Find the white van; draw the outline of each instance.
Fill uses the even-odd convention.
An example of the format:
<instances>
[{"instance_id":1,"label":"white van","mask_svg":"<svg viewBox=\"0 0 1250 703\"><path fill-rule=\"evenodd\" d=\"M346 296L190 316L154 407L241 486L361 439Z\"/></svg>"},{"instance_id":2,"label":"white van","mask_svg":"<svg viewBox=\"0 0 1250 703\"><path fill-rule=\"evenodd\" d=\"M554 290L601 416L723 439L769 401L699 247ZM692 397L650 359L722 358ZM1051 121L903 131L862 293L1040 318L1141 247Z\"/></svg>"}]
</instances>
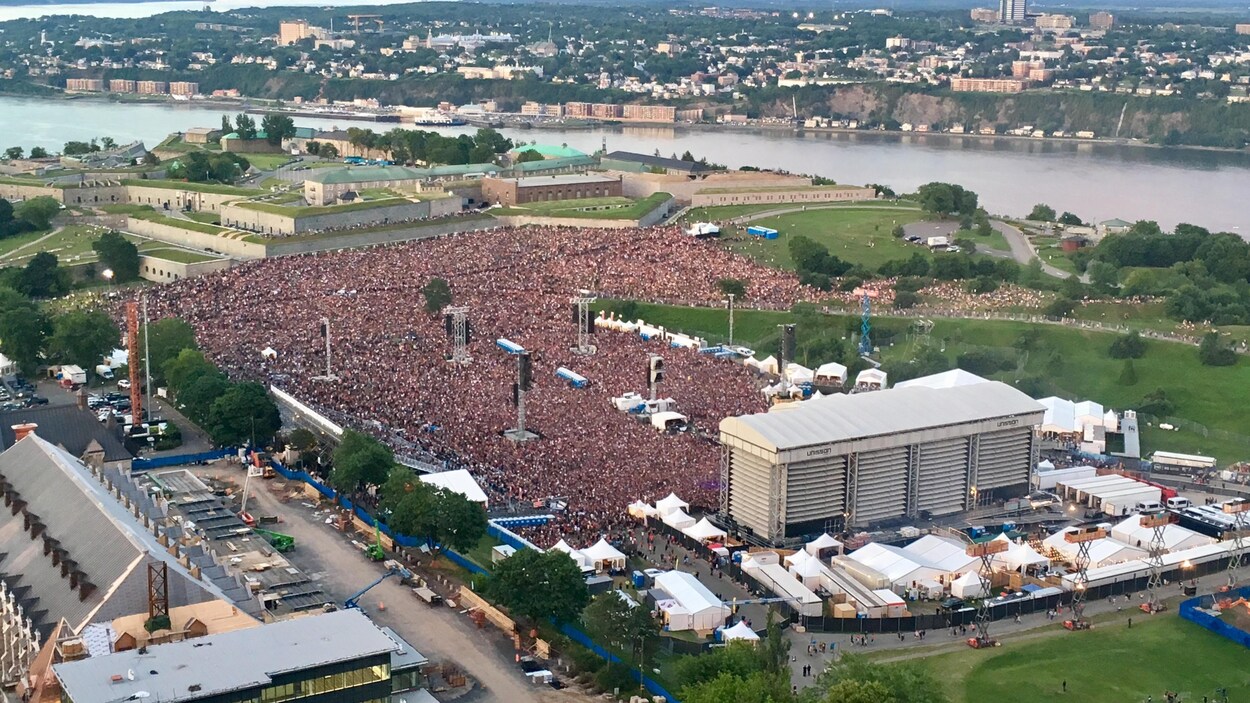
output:
<instances>
[{"instance_id":1,"label":"white van","mask_svg":"<svg viewBox=\"0 0 1250 703\"><path fill-rule=\"evenodd\" d=\"M1135 510L1140 513L1155 513L1160 511L1163 509L1163 505L1156 501L1145 501L1136 503Z\"/></svg>"},{"instance_id":2,"label":"white van","mask_svg":"<svg viewBox=\"0 0 1250 703\"><path fill-rule=\"evenodd\" d=\"M1166 502L1166 507L1171 510L1180 510L1193 506L1189 498L1179 497L1168 498Z\"/></svg>"}]
</instances>

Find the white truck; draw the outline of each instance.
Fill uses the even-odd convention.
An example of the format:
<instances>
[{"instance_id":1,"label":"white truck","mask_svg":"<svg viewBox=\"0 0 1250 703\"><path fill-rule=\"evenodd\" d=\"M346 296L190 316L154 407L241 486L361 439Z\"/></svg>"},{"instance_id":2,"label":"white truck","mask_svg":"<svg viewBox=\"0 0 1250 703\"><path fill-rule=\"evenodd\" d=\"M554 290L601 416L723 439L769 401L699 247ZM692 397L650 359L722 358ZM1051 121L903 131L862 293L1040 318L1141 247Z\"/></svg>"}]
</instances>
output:
<instances>
[{"instance_id":1,"label":"white truck","mask_svg":"<svg viewBox=\"0 0 1250 703\"><path fill-rule=\"evenodd\" d=\"M1109 516L1122 517L1137 512L1136 506L1139 502L1160 500L1161 492L1158 488L1147 487L1140 489L1132 489L1111 495L1104 496L1101 506L1102 512Z\"/></svg>"},{"instance_id":2,"label":"white truck","mask_svg":"<svg viewBox=\"0 0 1250 703\"><path fill-rule=\"evenodd\" d=\"M79 366L75 365L62 365L58 377L60 384L67 387L85 384L87 380L86 372Z\"/></svg>"}]
</instances>

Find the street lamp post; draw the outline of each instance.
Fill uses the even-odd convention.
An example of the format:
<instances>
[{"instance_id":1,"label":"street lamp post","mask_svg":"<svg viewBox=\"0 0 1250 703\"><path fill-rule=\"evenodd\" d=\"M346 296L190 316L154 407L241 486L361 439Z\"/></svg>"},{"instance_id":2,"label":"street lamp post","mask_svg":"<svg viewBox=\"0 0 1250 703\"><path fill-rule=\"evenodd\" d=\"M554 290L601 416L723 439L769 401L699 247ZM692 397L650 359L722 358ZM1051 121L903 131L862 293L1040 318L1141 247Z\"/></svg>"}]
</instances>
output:
<instances>
[{"instance_id":1,"label":"street lamp post","mask_svg":"<svg viewBox=\"0 0 1250 703\"><path fill-rule=\"evenodd\" d=\"M113 290L112 286L112 282L115 275L113 270L111 268L107 268L103 270L102 275L108 282L109 293L111 294Z\"/></svg>"},{"instance_id":2,"label":"street lamp post","mask_svg":"<svg viewBox=\"0 0 1250 703\"><path fill-rule=\"evenodd\" d=\"M734 320L734 308L735 294L729 292L728 297L728 333L729 345L733 346Z\"/></svg>"}]
</instances>

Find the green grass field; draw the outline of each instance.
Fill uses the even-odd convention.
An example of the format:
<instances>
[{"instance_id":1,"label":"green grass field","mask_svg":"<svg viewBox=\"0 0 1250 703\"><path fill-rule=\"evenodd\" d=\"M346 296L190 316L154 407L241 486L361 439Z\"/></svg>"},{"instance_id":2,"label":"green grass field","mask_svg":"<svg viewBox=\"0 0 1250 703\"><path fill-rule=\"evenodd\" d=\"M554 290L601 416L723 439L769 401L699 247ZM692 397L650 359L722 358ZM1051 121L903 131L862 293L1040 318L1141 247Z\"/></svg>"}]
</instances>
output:
<instances>
[{"instance_id":1,"label":"green grass field","mask_svg":"<svg viewBox=\"0 0 1250 703\"><path fill-rule=\"evenodd\" d=\"M184 249L165 246L153 246L151 247L140 247L141 254L180 263L197 263L215 260L219 257ZM153 244L162 244L155 241Z\"/></svg>"},{"instance_id":2,"label":"green grass field","mask_svg":"<svg viewBox=\"0 0 1250 703\"><path fill-rule=\"evenodd\" d=\"M1077 271L1071 257L1059 248L1059 237L1043 237L1033 237L1031 241L1034 245L1041 260L1061 270L1075 275Z\"/></svg>"},{"instance_id":3,"label":"green grass field","mask_svg":"<svg viewBox=\"0 0 1250 703\"><path fill-rule=\"evenodd\" d=\"M284 154L273 154L248 153L240 155L244 158L253 166L259 170L268 171L275 169L294 160L290 155Z\"/></svg>"},{"instance_id":4,"label":"green grass field","mask_svg":"<svg viewBox=\"0 0 1250 703\"><path fill-rule=\"evenodd\" d=\"M104 230L102 228L80 225L69 225L35 245L20 249L16 247L10 248L0 257L0 263L7 265L24 265L28 259L41 252L50 252L57 256L62 265L82 263L95 260L96 256L91 246ZM47 235L46 230L31 237L32 233L4 240L6 245L15 240L23 240L27 245Z\"/></svg>"},{"instance_id":5,"label":"green grass field","mask_svg":"<svg viewBox=\"0 0 1250 703\"><path fill-rule=\"evenodd\" d=\"M1227 688L1230 702L1246 700L1250 693L1250 651L1171 614L1135 618L1132 630L1117 621L1080 633L1060 632L1031 640L1017 641L1005 637L1004 646L990 650L965 649L920 660L943 684L953 703L975 703L981 701L1010 701L1014 703L1050 703L1067 700L1089 703L1142 703L1148 698L1164 703L1166 690L1180 693L1182 702L1195 703L1207 696L1215 702L1217 688Z\"/></svg>"},{"instance_id":6,"label":"green grass field","mask_svg":"<svg viewBox=\"0 0 1250 703\"><path fill-rule=\"evenodd\" d=\"M801 212L758 220L752 224L777 229L782 236L774 240L765 240L744 235L722 240L732 250L752 257L767 265L789 269L794 267L787 248L791 237L803 235L827 246L830 253L852 264L859 264L875 269L887 261L908 258L917 251L929 257L928 249L893 238L893 227L924 219L920 210L901 210L878 208L853 208L849 206Z\"/></svg>"},{"instance_id":7,"label":"green grass field","mask_svg":"<svg viewBox=\"0 0 1250 703\"><path fill-rule=\"evenodd\" d=\"M1176 406L1173 416L1211 428L1210 437L1189 429L1167 432L1143 425L1143 454L1159 449L1215 456L1223 461L1250 459L1250 437L1246 437L1250 414L1242 400L1245 388L1250 388L1250 360L1229 368L1200 366L1194 346L1147 340L1147 354L1133 363L1139 382L1128 387L1120 383L1125 362L1109 358L1106 351L1116 335L1066 327L1003 321L935 319L929 342L943 349L951 364L961 352L977 349L1011 350L1016 340L1026 329L1039 328L1043 337L1034 350L1018 357L1020 369L991 374L993 378L1010 383L1028 377L1040 378L1049 392L1075 400L1092 399L1117 410L1136 407L1145 395L1162 387ZM724 309L686 308L638 304L639 316L651 323L718 341L727 338L728 317ZM735 315L735 343L753 346L760 358L777 350L777 324L794 320L790 313L738 310ZM909 334L910 320L880 317L874 321L885 362L904 362L914 357L919 343ZM849 323L858 323L855 315L822 316L820 332L844 336ZM800 358L799 362L812 367L830 359ZM800 350L804 335L812 332L799 326Z\"/></svg>"},{"instance_id":8,"label":"green grass field","mask_svg":"<svg viewBox=\"0 0 1250 703\"><path fill-rule=\"evenodd\" d=\"M557 218L637 220L652 211L672 195L665 193L656 193L637 201L622 197L608 197L527 203L522 205L492 210L491 214L495 216L517 216L526 215Z\"/></svg>"}]
</instances>

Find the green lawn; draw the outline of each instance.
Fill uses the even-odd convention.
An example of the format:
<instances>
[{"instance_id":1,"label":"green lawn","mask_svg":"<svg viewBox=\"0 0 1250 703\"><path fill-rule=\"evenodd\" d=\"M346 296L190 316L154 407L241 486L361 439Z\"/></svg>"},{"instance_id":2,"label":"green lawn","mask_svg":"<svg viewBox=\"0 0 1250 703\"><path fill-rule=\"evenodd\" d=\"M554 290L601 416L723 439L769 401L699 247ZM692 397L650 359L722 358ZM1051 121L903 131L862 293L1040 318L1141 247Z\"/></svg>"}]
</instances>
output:
<instances>
[{"instance_id":1,"label":"green lawn","mask_svg":"<svg viewBox=\"0 0 1250 703\"><path fill-rule=\"evenodd\" d=\"M185 213L187 217L197 222L205 224L216 225L220 224L220 217L218 213L206 211L194 211Z\"/></svg>"},{"instance_id":2,"label":"green lawn","mask_svg":"<svg viewBox=\"0 0 1250 703\"><path fill-rule=\"evenodd\" d=\"M4 261L18 248L26 246L35 241L48 234L49 230L39 230L41 231L29 232L20 234L0 239L0 262ZM22 253L35 253L24 249Z\"/></svg>"},{"instance_id":3,"label":"green lawn","mask_svg":"<svg viewBox=\"0 0 1250 703\"><path fill-rule=\"evenodd\" d=\"M155 247L149 248L141 249L141 254L180 263L197 263L216 260L218 257L207 254L179 248L163 247Z\"/></svg>"},{"instance_id":4,"label":"green lawn","mask_svg":"<svg viewBox=\"0 0 1250 703\"><path fill-rule=\"evenodd\" d=\"M1014 703L1050 703L1064 699L1086 703L1140 703L1148 698L1164 703L1166 691L1178 692L1182 701L1195 703L1207 696L1216 701L1216 688L1227 688L1230 701L1246 700L1250 693L1250 651L1171 614L1135 618L1132 630L1116 621L1079 633L1060 632L1036 639L1013 642L1008 636L1001 647L990 650L965 649L920 660L943 683L952 702L1007 701Z\"/></svg>"},{"instance_id":5,"label":"green lawn","mask_svg":"<svg viewBox=\"0 0 1250 703\"><path fill-rule=\"evenodd\" d=\"M1059 237L1034 236L1031 240L1041 260L1067 273L1076 274L1077 270L1069 255L1059 248Z\"/></svg>"},{"instance_id":6,"label":"green lawn","mask_svg":"<svg viewBox=\"0 0 1250 703\"><path fill-rule=\"evenodd\" d=\"M943 348L952 365L958 354L975 349L1011 350L1022 363L1022 369L991 374L994 379L1010 382L1029 377L1041 379L1044 391L1076 400L1091 399L1118 410L1136 407L1146 394L1162 387L1175 404L1174 416L1217 430L1208 436L1189 430L1167 432L1143 426L1143 454L1159 449L1215 456L1225 462L1250 459L1250 410L1243 401L1246 388L1250 388L1250 360L1243 359L1234 367L1207 367L1199 364L1194 346L1147 340L1147 355L1133 362L1139 381L1131 387L1119 384L1125 362L1109 358L1106 351L1116 335L1051 325L1032 325L1020 322L940 319L935 319L930 342ZM718 341L727 337L727 313L724 309L686 308L638 304L638 315L652 324ZM789 313L739 309L735 314L735 342L755 347L760 358L776 351L778 324L795 320ZM904 362L913 357L918 345L909 333L910 320L878 316L874 321L875 336L886 362ZM848 324L858 320L854 315L833 315L820 318L821 331L843 336ZM1011 348L1024 331L1034 327L1041 330L1042 340L1028 355L1020 355ZM812 367L830 359L800 358L799 362ZM800 325L800 350L804 335L813 333Z\"/></svg>"},{"instance_id":7,"label":"green lawn","mask_svg":"<svg viewBox=\"0 0 1250 703\"><path fill-rule=\"evenodd\" d=\"M287 206L268 202L252 201L237 203L238 207L267 213L295 217L306 217L366 210L409 204L412 202L406 198L393 197L384 199L355 202L341 205L297 207Z\"/></svg>"},{"instance_id":8,"label":"green lawn","mask_svg":"<svg viewBox=\"0 0 1250 703\"><path fill-rule=\"evenodd\" d=\"M95 260L96 256L91 246L104 229L92 226L70 225L36 245L19 250L10 247L0 259L5 265L23 264L37 253L46 252L55 254L63 266ZM4 240L6 246L12 241L29 237L25 242L29 243L39 239L48 232L41 232L32 238L29 234Z\"/></svg>"},{"instance_id":9,"label":"green lawn","mask_svg":"<svg viewBox=\"0 0 1250 703\"><path fill-rule=\"evenodd\" d=\"M741 235L726 239L722 234L722 242L732 250L753 257L765 264L788 269L794 268L789 255L788 244L791 237L801 235L806 236L828 247L830 253L852 264L859 264L875 269L887 261L908 258L917 251L929 257L929 251L924 247L910 244L892 236L893 227L924 219L921 211L879 210L872 208L859 209L847 207L811 210L757 220L753 224L776 229L782 234L777 240L767 240Z\"/></svg>"},{"instance_id":10,"label":"green lawn","mask_svg":"<svg viewBox=\"0 0 1250 703\"><path fill-rule=\"evenodd\" d=\"M98 209L109 214L115 214L132 215L138 213L154 212L153 208L147 205L129 204L111 204L98 206Z\"/></svg>"},{"instance_id":11,"label":"green lawn","mask_svg":"<svg viewBox=\"0 0 1250 703\"><path fill-rule=\"evenodd\" d=\"M987 236L980 236L974 232L968 233L962 232L957 235L968 239L974 242L978 251L989 249L1001 251L1010 251L1010 246L1002 233L996 230L992 230L991 234Z\"/></svg>"},{"instance_id":12,"label":"green lawn","mask_svg":"<svg viewBox=\"0 0 1250 703\"><path fill-rule=\"evenodd\" d=\"M276 154L246 153L240 155L256 168L263 171L270 171L293 161L293 157L287 154Z\"/></svg>"},{"instance_id":13,"label":"green lawn","mask_svg":"<svg viewBox=\"0 0 1250 703\"><path fill-rule=\"evenodd\" d=\"M129 186L158 188L183 191L231 195L252 196L261 193L258 189L238 187L220 184L200 183L172 180L136 179L129 179L121 182L125 185Z\"/></svg>"},{"instance_id":14,"label":"green lawn","mask_svg":"<svg viewBox=\"0 0 1250 703\"><path fill-rule=\"evenodd\" d=\"M131 217L169 226L214 235L218 235L226 231L224 228L191 220L171 217L153 211L151 212L138 212L131 215Z\"/></svg>"},{"instance_id":15,"label":"green lawn","mask_svg":"<svg viewBox=\"0 0 1250 703\"><path fill-rule=\"evenodd\" d=\"M610 197L527 203L522 205L492 210L491 214L497 216L517 216L526 215L559 218L636 220L651 212L662 203L672 197L667 193L656 193L640 200L633 200L622 197Z\"/></svg>"}]
</instances>

